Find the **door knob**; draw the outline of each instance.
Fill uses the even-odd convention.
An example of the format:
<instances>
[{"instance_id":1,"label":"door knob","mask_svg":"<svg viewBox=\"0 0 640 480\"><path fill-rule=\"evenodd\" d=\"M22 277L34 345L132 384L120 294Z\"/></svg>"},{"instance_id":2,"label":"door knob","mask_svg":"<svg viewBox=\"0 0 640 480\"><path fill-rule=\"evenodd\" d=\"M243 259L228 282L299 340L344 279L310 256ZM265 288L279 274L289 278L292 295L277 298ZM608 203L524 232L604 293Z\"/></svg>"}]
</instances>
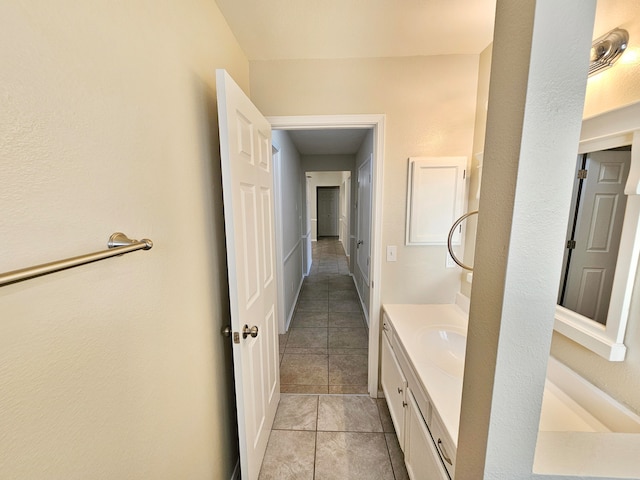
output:
<instances>
[{"instance_id":1,"label":"door knob","mask_svg":"<svg viewBox=\"0 0 640 480\"><path fill-rule=\"evenodd\" d=\"M364 243L364 242L363 240L359 240L357 243L357 247L358 247Z\"/></svg>"},{"instance_id":2,"label":"door knob","mask_svg":"<svg viewBox=\"0 0 640 480\"><path fill-rule=\"evenodd\" d=\"M242 331L243 339L247 339L247 336L251 336L253 338L257 337L259 332L259 331L258 327L254 325L254 326L250 327L247 325L245 325Z\"/></svg>"}]
</instances>

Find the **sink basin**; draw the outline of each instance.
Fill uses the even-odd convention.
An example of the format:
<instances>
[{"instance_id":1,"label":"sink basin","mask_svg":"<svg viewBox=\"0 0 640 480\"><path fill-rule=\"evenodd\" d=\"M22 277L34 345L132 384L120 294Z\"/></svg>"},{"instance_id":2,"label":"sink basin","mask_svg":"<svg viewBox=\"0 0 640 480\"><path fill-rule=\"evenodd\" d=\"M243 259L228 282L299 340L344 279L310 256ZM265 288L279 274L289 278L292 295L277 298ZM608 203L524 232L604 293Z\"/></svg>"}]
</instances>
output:
<instances>
[{"instance_id":1,"label":"sink basin","mask_svg":"<svg viewBox=\"0 0 640 480\"><path fill-rule=\"evenodd\" d=\"M466 343L466 333L464 329L451 326L432 326L420 331L417 339L423 347L426 358L436 366L448 374L455 377L463 377Z\"/></svg>"}]
</instances>

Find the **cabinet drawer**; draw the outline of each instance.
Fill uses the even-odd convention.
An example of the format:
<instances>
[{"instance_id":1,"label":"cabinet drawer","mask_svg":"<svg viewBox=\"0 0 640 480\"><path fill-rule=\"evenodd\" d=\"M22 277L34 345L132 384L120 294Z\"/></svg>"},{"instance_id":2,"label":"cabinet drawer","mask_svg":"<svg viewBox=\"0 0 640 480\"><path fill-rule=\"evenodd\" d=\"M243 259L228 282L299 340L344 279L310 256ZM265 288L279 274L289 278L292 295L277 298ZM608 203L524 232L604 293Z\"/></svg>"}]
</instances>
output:
<instances>
[{"instance_id":1,"label":"cabinet drawer","mask_svg":"<svg viewBox=\"0 0 640 480\"><path fill-rule=\"evenodd\" d=\"M404 451L405 411L405 394L407 386L407 381L397 361L396 357L386 336L383 334L381 354L381 384L389 409L390 413L401 449Z\"/></svg>"},{"instance_id":2,"label":"cabinet drawer","mask_svg":"<svg viewBox=\"0 0 640 480\"><path fill-rule=\"evenodd\" d=\"M453 443L450 439L440 419L434 414L431 420L430 431L443 463L451 477L453 477L455 467L456 449Z\"/></svg>"},{"instance_id":3,"label":"cabinet drawer","mask_svg":"<svg viewBox=\"0 0 640 480\"><path fill-rule=\"evenodd\" d=\"M390 342L393 342L394 333L392 324L388 318L387 314L383 310L382 321L382 328L383 332L387 337Z\"/></svg>"}]
</instances>

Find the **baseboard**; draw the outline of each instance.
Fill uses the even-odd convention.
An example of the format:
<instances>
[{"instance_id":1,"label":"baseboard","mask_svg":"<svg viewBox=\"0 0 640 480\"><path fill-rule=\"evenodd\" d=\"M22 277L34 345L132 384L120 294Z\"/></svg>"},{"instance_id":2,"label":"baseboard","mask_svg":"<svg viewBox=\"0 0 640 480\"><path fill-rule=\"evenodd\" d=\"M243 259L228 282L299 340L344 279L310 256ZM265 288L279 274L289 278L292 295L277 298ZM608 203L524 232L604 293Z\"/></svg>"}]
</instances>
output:
<instances>
[{"instance_id":1,"label":"baseboard","mask_svg":"<svg viewBox=\"0 0 640 480\"><path fill-rule=\"evenodd\" d=\"M235 466L230 480L240 480L240 460L238 457L238 459Z\"/></svg>"},{"instance_id":2,"label":"baseboard","mask_svg":"<svg viewBox=\"0 0 640 480\"><path fill-rule=\"evenodd\" d=\"M295 311L295 307L296 307L304 280L304 275L300 280L295 297L295 298L292 304L292 308L288 315L288 316L285 327L285 331L288 331L291 323L292 322Z\"/></svg>"},{"instance_id":3,"label":"baseboard","mask_svg":"<svg viewBox=\"0 0 640 480\"><path fill-rule=\"evenodd\" d=\"M354 283L355 288L356 286L356 291L358 295L358 299L359 299L367 327L368 328L370 327L368 311L368 309L363 301L362 296L360 290L358 287L355 275L353 273L349 273Z\"/></svg>"}]
</instances>

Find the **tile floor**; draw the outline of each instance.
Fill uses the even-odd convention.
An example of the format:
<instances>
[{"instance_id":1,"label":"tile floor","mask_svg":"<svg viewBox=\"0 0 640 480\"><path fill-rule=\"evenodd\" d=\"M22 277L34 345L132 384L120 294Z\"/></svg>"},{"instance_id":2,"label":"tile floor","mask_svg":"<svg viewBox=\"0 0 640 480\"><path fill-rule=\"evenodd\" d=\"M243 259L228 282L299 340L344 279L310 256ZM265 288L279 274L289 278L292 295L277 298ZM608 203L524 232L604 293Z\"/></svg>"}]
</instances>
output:
<instances>
[{"instance_id":1,"label":"tile floor","mask_svg":"<svg viewBox=\"0 0 640 480\"><path fill-rule=\"evenodd\" d=\"M359 298L349 271L346 257L339 241L334 238L324 238L313 244L311 274L304 280L289 331L280 337L280 376L282 393L326 394L367 394L368 331Z\"/></svg>"},{"instance_id":2,"label":"tile floor","mask_svg":"<svg viewBox=\"0 0 640 480\"><path fill-rule=\"evenodd\" d=\"M403 458L385 400L369 398L367 391L368 331L360 303L341 244L334 238L320 240L313 245L313 263L311 273L304 281L289 332L280 336L281 382L282 395L260 474L259 480L360 480L408 480Z\"/></svg>"},{"instance_id":3,"label":"tile floor","mask_svg":"<svg viewBox=\"0 0 640 480\"><path fill-rule=\"evenodd\" d=\"M314 395L282 394L280 402L258 480L408 480L403 458L385 400L372 398L362 395Z\"/></svg>"}]
</instances>

